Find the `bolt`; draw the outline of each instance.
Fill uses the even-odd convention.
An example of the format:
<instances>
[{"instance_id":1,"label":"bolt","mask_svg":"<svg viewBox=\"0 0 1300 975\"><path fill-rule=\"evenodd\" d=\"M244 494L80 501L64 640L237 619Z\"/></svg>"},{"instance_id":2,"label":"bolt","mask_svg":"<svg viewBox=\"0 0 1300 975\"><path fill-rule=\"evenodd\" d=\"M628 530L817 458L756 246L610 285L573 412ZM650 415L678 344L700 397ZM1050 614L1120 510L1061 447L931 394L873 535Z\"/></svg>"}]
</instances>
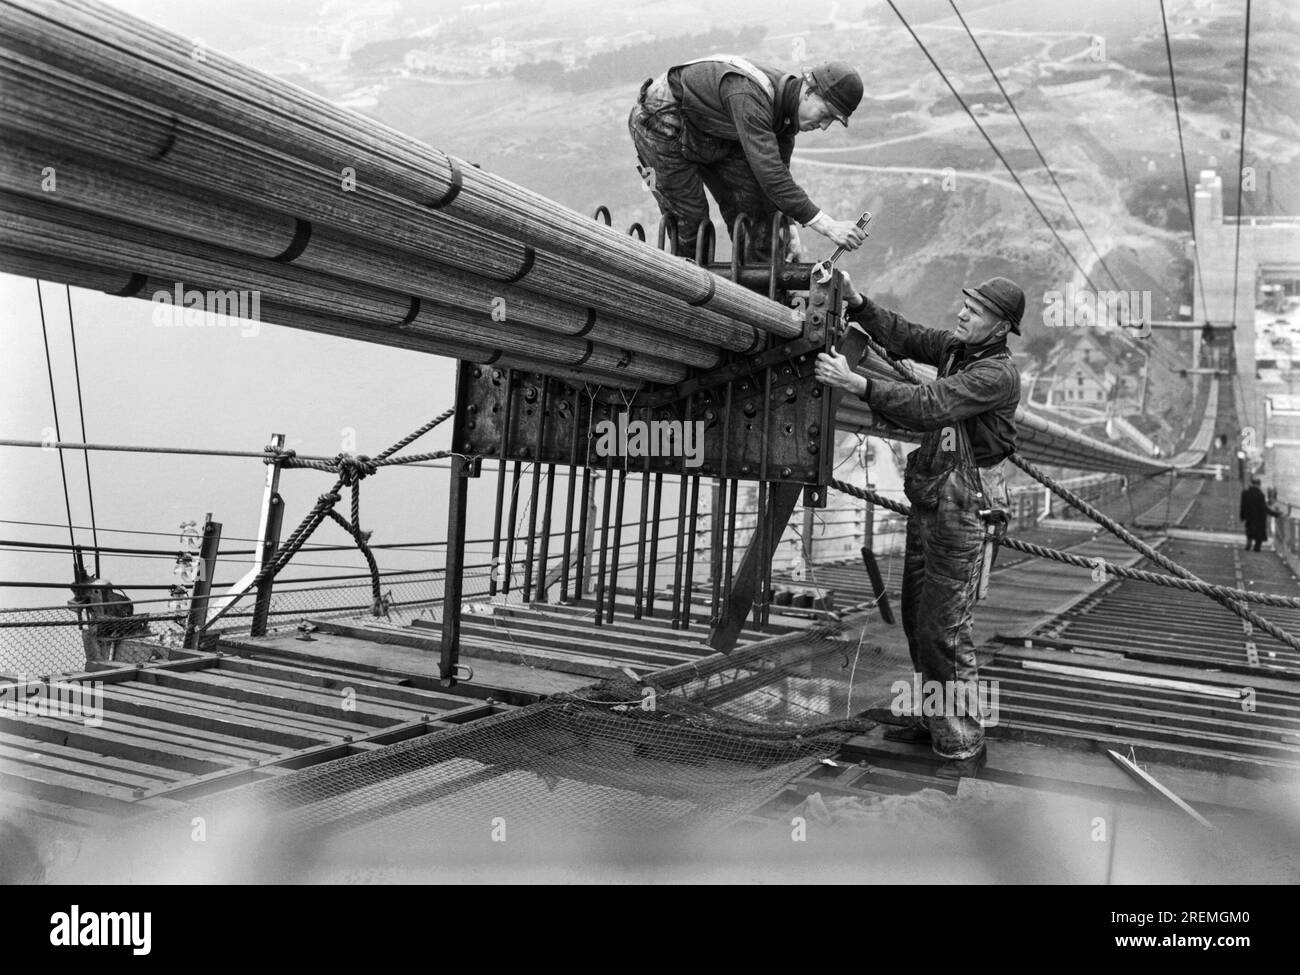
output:
<instances>
[{"instance_id":1,"label":"bolt","mask_svg":"<svg viewBox=\"0 0 1300 975\"><path fill-rule=\"evenodd\" d=\"M741 469L741 473L746 475L751 473L751 467L748 465L742 465Z\"/></svg>"},{"instance_id":2,"label":"bolt","mask_svg":"<svg viewBox=\"0 0 1300 975\"><path fill-rule=\"evenodd\" d=\"M808 453L816 455L819 451L819 446L814 442L810 441L808 445Z\"/></svg>"},{"instance_id":3,"label":"bolt","mask_svg":"<svg viewBox=\"0 0 1300 975\"><path fill-rule=\"evenodd\" d=\"M524 397L526 402L530 403L535 402L538 396L538 392L536 388L532 386L530 386L525 389Z\"/></svg>"},{"instance_id":4,"label":"bolt","mask_svg":"<svg viewBox=\"0 0 1300 975\"><path fill-rule=\"evenodd\" d=\"M482 372L481 368L476 368L472 370L472 374L473 378L477 379L482 377Z\"/></svg>"},{"instance_id":5,"label":"bolt","mask_svg":"<svg viewBox=\"0 0 1300 975\"><path fill-rule=\"evenodd\" d=\"M468 429L474 429L476 426L476 421L472 420L468 420L466 424Z\"/></svg>"},{"instance_id":6,"label":"bolt","mask_svg":"<svg viewBox=\"0 0 1300 975\"><path fill-rule=\"evenodd\" d=\"M816 437L820 435L820 428L818 424L812 424L809 429L809 435L812 437Z\"/></svg>"},{"instance_id":7,"label":"bolt","mask_svg":"<svg viewBox=\"0 0 1300 975\"><path fill-rule=\"evenodd\" d=\"M781 477L785 478L789 478L792 474L792 470L788 467L781 468Z\"/></svg>"},{"instance_id":8,"label":"bolt","mask_svg":"<svg viewBox=\"0 0 1300 975\"><path fill-rule=\"evenodd\" d=\"M462 447L462 452L470 453L473 449L473 444L469 441L465 441Z\"/></svg>"}]
</instances>

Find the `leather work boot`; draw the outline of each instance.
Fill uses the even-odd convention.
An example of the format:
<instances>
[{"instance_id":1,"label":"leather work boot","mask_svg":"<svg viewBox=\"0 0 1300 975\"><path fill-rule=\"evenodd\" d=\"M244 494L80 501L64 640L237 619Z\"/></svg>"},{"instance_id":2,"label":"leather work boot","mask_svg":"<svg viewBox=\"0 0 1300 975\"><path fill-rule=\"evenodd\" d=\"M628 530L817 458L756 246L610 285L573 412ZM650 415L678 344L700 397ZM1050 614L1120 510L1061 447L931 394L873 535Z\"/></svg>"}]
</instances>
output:
<instances>
[{"instance_id":1,"label":"leather work boot","mask_svg":"<svg viewBox=\"0 0 1300 975\"><path fill-rule=\"evenodd\" d=\"M943 762L935 772L937 777L949 780L957 780L964 777L978 778L980 771L987 765L987 746L981 746L980 750L973 755L962 759L950 759Z\"/></svg>"},{"instance_id":2,"label":"leather work boot","mask_svg":"<svg viewBox=\"0 0 1300 975\"><path fill-rule=\"evenodd\" d=\"M885 731L883 735L884 740L909 744L919 744L928 745L932 744L932 739L927 726L923 721L912 721L906 724L894 726Z\"/></svg>"}]
</instances>

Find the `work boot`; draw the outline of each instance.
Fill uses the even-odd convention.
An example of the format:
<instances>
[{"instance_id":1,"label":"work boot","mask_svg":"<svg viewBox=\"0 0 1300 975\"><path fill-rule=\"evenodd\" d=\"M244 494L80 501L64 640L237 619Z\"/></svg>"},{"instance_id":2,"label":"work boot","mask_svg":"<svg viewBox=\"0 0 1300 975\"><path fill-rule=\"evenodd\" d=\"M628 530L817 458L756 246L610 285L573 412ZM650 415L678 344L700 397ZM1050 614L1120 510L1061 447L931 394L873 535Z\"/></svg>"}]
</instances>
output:
<instances>
[{"instance_id":1,"label":"work boot","mask_svg":"<svg viewBox=\"0 0 1300 975\"><path fill-rule=\"evenodd\" d=\"M919 719L913 719L907 723L892 727L884 732L883 739L890 741L908 744L929 745L933 743L928 727L924 721Z\"/></svg>"},{"instance_id":2,"label":"work boot","mask_svg":"<svg viewBox=\"0 0 1300 975\"><path fill-rule=\"evenodd\" d=\"M937 777L948 780L957 780L964 777L978 778L980 771L987 765L987 746L981 745L980 750L973 755L962 759L949 759L944 761L935 772Z\"/></svg>"}]
</instances>

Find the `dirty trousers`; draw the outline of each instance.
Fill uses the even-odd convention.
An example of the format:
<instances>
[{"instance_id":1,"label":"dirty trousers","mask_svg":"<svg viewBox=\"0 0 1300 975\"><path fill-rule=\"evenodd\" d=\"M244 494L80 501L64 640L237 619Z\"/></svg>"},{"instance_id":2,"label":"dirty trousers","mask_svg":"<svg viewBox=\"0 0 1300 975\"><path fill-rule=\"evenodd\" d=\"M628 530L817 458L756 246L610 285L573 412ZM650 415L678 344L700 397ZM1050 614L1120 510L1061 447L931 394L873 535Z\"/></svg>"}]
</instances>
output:
<instances>
[{"instance_id":1,"label":"dirty trousers","mask_svg":"<svg viewBox=\"0 0 1300 975\"><path fill-rule=\"evenodd\" d=\"M926 716L935 754L947 759L967 758L978 752L985 740L979 705L977 660L972 637L972 615L982 564L984 525L974 506L958 506L952 502L951 487L937 508L926 510L914 506L907 527L901 600L902 621L914 669L920 674L926 688L942 686L944 708ZM921 702L913 701L914 714L921 714Z\"/></svg>"},{"instance_id":2,"label":"dirty trousers","mask_svg":"<svg viewBox=\"0 0 1300 975\"><path fill-rule=\"evenodd\" d=\"M684 125L680 109L667 84L666 76L646 81L627 121L644 181L656 200L663 215L676 219L675 253L691 259L695 258L695 241L699 226L709 220L709 206L704 190L706 186L717 201L728 233L732 233L737 215L744 214L751 219L746 261L767 260L770 254L772 216L777 210L758 185L739 143L703 136L692 137Z\"/></svg>"}]
</instances>

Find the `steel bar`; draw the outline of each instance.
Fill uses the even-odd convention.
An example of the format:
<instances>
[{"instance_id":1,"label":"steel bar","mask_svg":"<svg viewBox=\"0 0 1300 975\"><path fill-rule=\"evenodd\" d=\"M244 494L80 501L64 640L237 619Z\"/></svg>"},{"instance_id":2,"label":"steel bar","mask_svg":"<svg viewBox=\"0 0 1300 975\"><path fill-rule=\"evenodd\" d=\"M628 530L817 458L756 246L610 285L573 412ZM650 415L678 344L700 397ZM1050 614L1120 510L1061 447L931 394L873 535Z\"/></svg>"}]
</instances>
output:
<instances>
[{"instance_id":1,"label":"steel bar","mask_svg":"<svg viewBox=\"0 0 1300 975\"><path fill-rule=\"evenodd\" d=\"M662 474L656 472L653 483L653 511L651 517L651 533L650 552L644 612L646 616L653 617L657 570L659 557L660 522L662 495ZM678 525L680 535L680 519Z\"/></svg>"},{"instance_id":2,"label":"steel bar","mask_svg":"<svg viewBox=\"0 0 1300 975\"><path fill-rule=\"evenodd\" d=\"M692 615L692 599L694 588L694 567L699 498L699 475L692 475L691 480L691 490L689 524L687 544L686 581L682 596L681 629L689 629Z\"/></svg>"},{"instance_id":3,"label":"steel bar","mask_svg":"<svg viewBox=\"0 0 1300 975\"><path fill-rule=\"evenodd\" d=\"M601 541L596 586L595 611L594 619L597 626L601 625L604 608L603 604L605 593L607 565L609 546L609 533L613 480L612 468L608 463L605 472L605 483L601 517Z\"/></svg>"},{"instance_id":4,"label":"steel bar","mask_svg":"<svg viewBox=\"0 0 1300 975\"><path fill-rule=\"evenodd\" d=\"M681 622L681 603L683 572L683 556L687 533L687 522L686 518L688 491L688 477L679 478L677 530L674 561L674 572L672 594L671 625L673 629L679 629Z\"/></svg>"},{"instance_id":5,"label":"steel bar","mask_svg":"<svg viewBox=\"0 0 1300 975\"><path fill-rule=\"evenodd\" d=\"M537 602L547 602L548 582L549 543L551 535L552 507L555 482L555 464L547 464L546 484L539 557L538 562L538 590L535 597ZM570 477L569 481L571 485L574 479Z\"/></svg>"},{"instance_id":6,"label":"steel bar","mask_svg":"<svg viewBox=\"0 0 1300 975\"><path fill-rule=\"evenodd\" d=\"M623 520L627 473L626 467L621 466L618 471L618 482L616 502L616 512L614 518L614 538L612 560L610 572L608 605L606 621L613 624L616 603L618 571L620 567Z\"/></svg>"},{"instance_id":7,"label":"steel bar","mask_svg":"<svg viewBox=\"0 0 1300 975\"><path fill-rule=\"evenodd\" d=\"M510 582L514 567L514 552L518 504L522 462L516 459L512 465L511 476L510 501L506 527L506 536L505 559L503 565L503 581L501 590L503 594L510 592Z\"/></svg>"},{"instance_id":8,"label":"steel bar","mask_svg":"<svg viewBox=\"0 0 1300 975\"><path fill-rule=\"evenodd\" d=\"M640 515L638 523L636 580L634 591L634 619L641 620L643 613L646 563L645 558L647 525L649 509L649 500L648 479L646 472L641 472L640 483ZM649 463L648 455L645 462L648 469Z\"/></svg>"}]
</instances>

